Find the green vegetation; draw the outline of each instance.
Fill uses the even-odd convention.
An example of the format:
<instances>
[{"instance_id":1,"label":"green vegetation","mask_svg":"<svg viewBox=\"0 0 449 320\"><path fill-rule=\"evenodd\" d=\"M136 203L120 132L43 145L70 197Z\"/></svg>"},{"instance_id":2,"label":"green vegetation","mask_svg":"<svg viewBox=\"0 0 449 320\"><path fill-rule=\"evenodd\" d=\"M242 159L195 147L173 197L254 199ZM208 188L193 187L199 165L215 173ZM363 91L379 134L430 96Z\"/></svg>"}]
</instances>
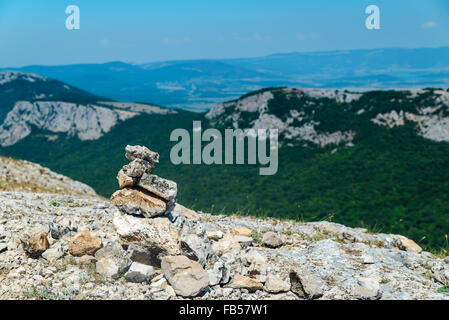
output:
<instances>
[{"instance_id":1,"label":"green vegetation","mask_svg":"<svg viewBox=\"0 0 449 320\"><path fill-rule=\"evenodd\" d=\"M52 206L59 207L60 205L60 203L56 200L52 200L50 204Z\"/></svg>"},{"instance_id":2,"label":"green vegetation","mask_svg":"<svg viewBox=\"0 0 449 320\"><path fill-rule=\"evenodd\" d=\"M331 152L336 146L319 147L309 146L281 147L279 155L279 172L273 176L258 176L259 165L172 165L169 159L170 148L175 144L168 139L174 128L185 128L191 132L192 120L203 120L203 130L209 125L203 114L184 112L174 115L144 115L128 120L97 141L82 141L60 137L56 142L49 142L37 135L31 136L17 144L2 150L3 154L36 162L94 187L98 193L107 197L118 187L115 177L118 171L127 161L124 155L124 147L128 144L146 145L161 154L160 164L154 173L178 182L178 201L191 208L206 211L248 214L265 217L287 218L307 221L320 220L332 217L332 221L354 227L363 226L374 232L398 233L410 237L427 249L449 249L445 236L448 232L449 220L449 143L432 141L418 136L413 124L408 123L404 126L390 129L372 123L370 119L380 112L401 111L416 112L417 106L433 106L432 91L411 99L408 92L383 91L373 91L363 95L360 100L352 103L336 103L328 99L288 98L279 93L275 93L275 99L269 102L269 111L282 117L292 109L306 112L307 119L319 122L317 129L320 133L351 129L356 133L353 148L339 146L337 152ZM248 114L244 118L250 122L255 118ZM357 111L363 108L366 112L357 116Z\"/></svg>"},{"instance_id":3,"label":"green vegetation","mask_svg":"<svg viewBox=\"0 0 449 320\"><path fill-rule=\"evenodd\" d=\"M283 119L288 115L290 110L295 110L302 111L306 108L306 104L309 98L304 97L300 97L287 95L283 93L280 89L277 89L272 91L274 97L269 101L268 105L269 113L273 114L279 118Z\"/></svg>"},{"instance_id":4,"label":"green vegetation","mask_svg":"<svg viewBox=\"0 0 449 320\"><path fill-rule=\"evenodd\" d=\"M443 293L449 293L449 286L443 286L439 288L438 291L438 292Z\"/></svg>"}]
</instances>

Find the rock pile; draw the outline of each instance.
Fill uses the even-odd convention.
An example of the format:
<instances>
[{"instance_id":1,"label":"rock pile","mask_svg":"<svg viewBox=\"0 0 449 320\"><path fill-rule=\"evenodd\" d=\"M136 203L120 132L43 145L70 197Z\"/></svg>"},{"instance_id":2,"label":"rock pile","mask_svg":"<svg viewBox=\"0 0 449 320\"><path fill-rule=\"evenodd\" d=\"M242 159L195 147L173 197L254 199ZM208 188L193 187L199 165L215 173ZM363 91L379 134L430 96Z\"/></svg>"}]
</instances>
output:
<instances>
[{"instance_id":1,"label":"rock pile","mask_svg":"<svg viewBox=\"0 0 449 320\"><path fill-rule=\"evenodd\" d=\"M160 283L158 287L165 286L165 296L170 295L170 290L176 295L182 297L194 297L205 293L213 288L220 291L223 287L226 291L241 290L251 293L264 290L264 283L266 292L289 292L290 284L287 279L279 279L267 272L266 259L259 253L252 249L254 240L252 230L243 226L237 226L225 233L219 230L207 230L199 220L198 214L176 203L177 186L175 182L158 177L152 173L159 160L159 155L142 146L126 146L126 158L131 161L119 171L117 178L121 189L112 195L111 200L123 214L114 216L113 223L121 244L104 259L102 252L106 250L107 246L96 253L96 271L116 280L122 273L128 282L150 282L153 286L160 281L167 283ZM285 242L274 232L269 232L263 235L262 245L269 248L280 248ZM161 269L160 279L154 268Z\"/></svg>"},{"instance_id":2,"label":"rock pile","mask_svg":"<svg viewBox=\"0 0 449 320\"><path fill-rule=\"evenodd\" d=\"M159 161L159 154L148 149L142 146L132 146L128 145L126 148L126 158L131 161L119 171L117 177L121 190L116 191L112 196L111 200L119 209L125 213L138 216L140 215L149 218L168 214L174 208L177 191L177 184L172 181L158 177L152 173L155 166Z\"/></svg>"},{"instance_id":3,"label":"rock pile","mask_svg":"<svg viewBox=\"0 0 449 320\"><path fill-rule=\"evenodd\" d=\"M141 146L128 146L126 148L126 158L131 161L119 171L117 178L121 190L116 191L110 199L124 215L116 216L113 221L121 244L127 251L123 254L111 255L105 266L101 261L97 261L97 272L105 274L111 277L118 277L120 273L126 272L124 276L129 282L147 282L156 276L153 267L161 268L165 277L158 280L168 281L176 295L187 297L193 297L204 291L209 285L209 276L203 267L212 253L208 239L204 234L205 244L197 235L189 234L180 236L177 229L171 220L189 210L176 204L177 183L157 176L152 173L159 160L159 154ZM122 269L115 267L114 256L126 256L128 264L121 264Z\"/></svg>"}]
</instances>

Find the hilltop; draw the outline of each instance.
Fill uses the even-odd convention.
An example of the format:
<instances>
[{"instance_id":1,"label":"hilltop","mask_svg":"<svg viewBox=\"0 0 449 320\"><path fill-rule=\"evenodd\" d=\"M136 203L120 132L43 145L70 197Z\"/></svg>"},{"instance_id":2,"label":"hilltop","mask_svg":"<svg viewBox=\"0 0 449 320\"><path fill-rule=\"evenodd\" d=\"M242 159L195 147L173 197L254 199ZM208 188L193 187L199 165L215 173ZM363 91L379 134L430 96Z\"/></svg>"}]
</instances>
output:
<instances>
[{"instance_id":1,"label":"hilltop","mask_svg":"<svg viewBox=\"0 0 449 320\"><path fill-rule=\"evenodd\" d=\"M233 216L214 215L190 210L178 204L168 212L153 217L133 216L126 213L127 209L97 197L76 196L66 189L67 194L38 193L53 189L46 187L33 193L14 191L0 191L0 257L3 262L0 268L0 299L243 299L360 299L365 300L388 299L449 299L444 286L449 284L449 260L436 257L424 251L413 241L398 235L371 233L362 228L350 228L326 221L303 223L294 221ZM29 163L14 173L17 182L22 176L35 175L34 167ZM42 167L42 179L46 179L49 170ZM75 192L80 184L72 181ZM60 185L55 181L54 190Z\"/></svg>"},{"instance_id":2,"label":"hilltop","mask_svg":"<svg viewBox=\"0 0 449 320\"><path fill-rule=\"evenodd\" d=\"M26 161L9 158L0 156L0 191L7 192L13 191L22 192L49 193L88 197L98 197L94 190L90 187L84 184L54 172L37 164Z\"/></svg>"}]
</instances>

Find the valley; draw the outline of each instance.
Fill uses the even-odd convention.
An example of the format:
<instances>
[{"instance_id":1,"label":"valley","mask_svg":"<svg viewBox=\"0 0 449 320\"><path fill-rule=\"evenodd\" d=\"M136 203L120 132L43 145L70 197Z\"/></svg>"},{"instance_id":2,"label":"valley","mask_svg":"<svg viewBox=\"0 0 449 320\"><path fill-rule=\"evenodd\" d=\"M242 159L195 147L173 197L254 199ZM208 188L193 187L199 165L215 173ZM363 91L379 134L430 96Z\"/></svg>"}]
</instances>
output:
<instances>
[{"instance_id":1,"label":"valley","mask_svg":"<svg viewBox=\"0 0 449 320\"><path fill-rule=\"evenodd\" d=\"M363 92L291 88L269 88L247 94L238 99L216 105L206 113L168 109L150 104L127 103L119 104L74 88L67 92L67 100L54 94L55 102L49 103L48 97L35 100L50 89L38 80L26 83L28 92L20 93L23 83L11 81L0 86L0 94L3 98L4 121L0 129L1 137L16 137L0 148L1 155L32 161L87 184L100 194L108 198L117 187L115 173L124 164L123 149L128 144L145 145L160 153L162 162L155 173L179 183L178 197L182 203L194 209L208 212L283 218L308 221L326 220L345 224L352 227L364 226L376 231L404 234L418 242L423 247L436 249L448 247L445 238L449 221L449 146L448 141L448 91L436 89L396 91L392 90ZM203 131L213 127L223 133L226 128L241 129L275 128L279 130L279 170L274 176L259 176L260 163L239 165L176 165L170 162L170 151L177 142L169 140L173 130L181 128L191 130L193 121L201 121ZM128 117L118 117L103 130L87 139L81 139L76 125L91 123L95 129L101 128L94 113L87 113L79 122L75 116L82 109L80 105L94 110L98 107L110 114L128 113ZM62 110L72 110L62 118L70 120L64 128L55 129L50 125ZM18 106L27 106L25 116L18 112L17 101L26 101ZM22 120L5 125L15 114ZM45 104L53 107L50 113L40 107ZM24 135L17 129L18 123L28 134ZM62 103L75 103L70 109Z\"/></svg>"},{"instance_id":2,"label":"valley","mask_svg":"<svg viewBox=\"0 0 449 320\"><path fill-rule=\"evenodd\" d=\"M360 91L381 90L394 88L403 89L432 87L437 88L447 88L449 84L449 47L411 49L399 48L392 48L361 50L343 50L320 52L303 52L281 53L258 57L227 59L208 59L165 61L142 63L127 63L119 61L95 64L77 64L53 66L34 65L17 68L4 68L0 71L12 70L35 74L59 80L97 95L120 101L149 102L169 107L199 112L204 112L218 103L238 98L246 93L268 87L277 87L281 86L309 88L347 89Z\"/></svg>"}]
</instances>

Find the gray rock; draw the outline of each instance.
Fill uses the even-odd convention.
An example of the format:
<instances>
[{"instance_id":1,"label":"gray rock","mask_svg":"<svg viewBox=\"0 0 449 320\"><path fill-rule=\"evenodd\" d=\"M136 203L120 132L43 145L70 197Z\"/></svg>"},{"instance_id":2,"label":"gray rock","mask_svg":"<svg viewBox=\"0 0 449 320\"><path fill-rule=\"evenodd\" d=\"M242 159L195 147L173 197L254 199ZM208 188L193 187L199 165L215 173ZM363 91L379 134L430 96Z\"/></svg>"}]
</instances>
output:
<instances>
[{"instance_id":1,"label":"gray rock","mask_svg":"<svg viewBox=\"0 0 449 320\"><path fill-rule=\"evenodd\" d=\"M164 213L164 216L167 216L169 219L172 212L173 212L176 206L176 204L175 199L170 199L170 200L166 202L166 209Z\"/></svg>"},{"instance_id":2,"label":"gray rock","mask_svg":"<svg viewBox=\"0 0 449 320\"><path fill-rule=\"evenodd\" d=\"M253 239L254 238L245 236L237 235L233 238L239 243L242 248L243 249L247 248L251 246L252 246L253 242Z\"/></svg>"},{"instance_id":3,"label":"gray rock","mask_svg":"<svg viewBox=\"0 0 449 320\"><path fill-rule=\"evenodd\" d=\"M8 250L8 245L5 243L0 243L0 253L1 253Z\"/></svg>"},{"instance_id":4,"label":"gray rock","mask_svg":"<svg viewBox=\"0 0 449 320\"><path fill-rule=\"evenodd\" d=\"M284 280L280 277L278 275L272 274L268 274L264 287L265 291L272 293L276 293L287 292L289 291L291 287L289 278L288 278Z\"/></svg>"},{"instance_id":5,"label":"gray rock","mask_svg":"<svg viewBox=\"0 0 449 320\"><path fill-rule=\"evenodd\" d=\"M381 298L382 294L379 283L378 279L373 277L362 277L358 279L357 283L354 287L352 293L355 298L362 300L377 300Z\"/></svg>"},{"instance_id":6,"label":"gray rock","mask_svg":"<svg viewBox=\"0 0 449 320\"><path fill-rule=\"evenodd\" d=\"M392 235L394 239L395 245L401 250L409 251L413 252L418 253L422 252L422 248L418 245L412 240L405 237L401 235Z\"/></svg>"},{"instance_id":7,"label":"gray rock","mask_svg":"<svg viewBox=\"0 0 449 320\"><path fill-rule=\"evenodd\" d=\"M229 234L225 234L223 238L216 242L212 243L212 248L215 254L221 257L224 253L225 254L234 250L239 250L241 249L241 245L235 239L233 235Z\"/></svg>"},{"instance_id":8,"label":"gray rock","mask_svg":"<svg viewBox=\"0 0 449 320\"><path fill-rule=\"evenodd\" d=\"M213 251L209 240L206 234L203 224L198 222L197 220L191 220L184 216L179 216L174 222L174 226L179 230L180 238L180 242L182 253L194 261L198 261L201 265L205 266L209 260L213 259L215 255Z\"/></svg>"},{"instance_id":9,"label":"gray rock","mask_svg":"<svg viewBox=\"0 0 449 320\"><path fill-rule=\"evenodd\" d=\"M217 241L223 238L224 235L222 231L218 230L214 230L216 231L207 231L206 233L207 237L211 240Z\"/></svg>"},{"instance_id":10,"label":"gray rock","mask_svg":"<svg viewBox=\"0 0 449 320\"><path fill-rule=\"evenodd\" d=\"M129 215L141 216L149 218L160 216L166 213L166 212L171 209L167 207L168 204L163 200L145 190L143 190L132 188L124 188L113 193L111 197L111 202L115 204L121 211Z\"/></svg>"},{"instance_id":11,"label":"gray rock","mask_svg":"<svg viewBox=\"0 0 449 320\"><path fill-rule=\"evenodd\" d=\"M172 216L173 220L175 220L179 217L183 217L190 220L198 220L200 216L200 214L190 209L189 209L178 203L175 203L174 207L173 208L170 212Z\"/></svg>"},{"instance_id":12,"label":"gray rock","mask_svg":"<svg viewBox=\"0 0 449 320\"><path fill-rule=\"evenodd\" d=\"M97 261L97 259L93 256L88 255L84 255L80 257L78 261L79 261L80 264L84 264L84 265L92 263L96 263Z\"/></svg>"},{"instance_id":13,"label":"gray rock","mask_svg":"<svg viewBox=\"0 0 449 320\"><path fill-rule=\"evenodd\" d=\"M277 234L273 232L267 232L263 234L262 240L262 244L265 246L272 248L277 248L283 245L284 242L282 238Z\"/></svg>"},{"instance_id":14,"label":"gray rock","mask_svg":"<svg viewBox=\"0 0 449 320\"><path fill-rule=\"evenodd\" d=\"M182 253L192 260L197 261L204 267L206 264L209 258L213 256L212 248L207 237L205 236L201 237L195 234L188 234L182 236L180 240L180 244Z\"/></svg>"},{"instance_id":15,"label":"gray rock","mask_svg":"<svg viewBox=\"0 0 449 320\"><path fill-rule=\"evenodd\" d=\"M137 184L140 187L158 196L167 201L175 199L177 194L177 184L173 181L158 177L159 176L155 175L145 173L142 175Z\"/></svg>"},{"instance_id":16,"label":"gray rock","mask_svg":"<svg viewBox=\"0 0 449 320\"><path fill-rule=\"evenodd\" d=\"M46 260L50 262L53 262L64 256L64 250L62 246L60 245L56 245L52 247L51 247L48 249L43 253L42 252L42 257Z\"/></svg>"},{"instance_id":17,"label":"gray rock","mask_svg":"<svg viewBox=\"0 0 449 320\"><path fill-rule=\"evenodd\" d=\"M117 279L120 277L120 270L115 260L111 258L100 258L96 263L96 272L100 274L110 278Z\"/></svg>"},{"instance_id":18,"label":"gray rock","mask_svg":"<svg viewBox=\"0 0 449 320\"><path fill-rule=\"evenodd\" d=\"M374 257L370 254L365 254L363 255L362 256L362 260L364 264L374 264L375 262L375 261Z\"/></svg>"},{"instance_id":19,"label":"gray rock","mask_svg":"<svg viewBox=\"0 0 449 320\"><path fill-rule=\"evenodd\" d=\"M225 263L226 262L221 259L214 264L212 269L208 270L209 278L209 282L211 286L213 286L219 284L226 284L229 282L230 278L230 266Z\"/></svg>"},{"instance_id":20,"label":"gray rock","mask_svg":"<svg viewBox=\"0 0 449 320\"><path fill-rule=\"evenodd\" d=\"M121 189L128 187L133 187L136 183L138 179L139 178L135 178L127 176L124 172L122 168L118 173L116 179L117 177L117 180Z\"/></svg>"},{"instance_id":21,"label":"gray rock","mask_svg":"<svg viewBox=\"0 0 449 320\"><path fill-rule=\"evenodd\" d=\"M323 296L324 292L324 286L325 284L323 280L311 274L310 272L302 270L292 270L289 275L290 279L291 287L291 291L298 295L299 297L304 298L310 300L319 298Z\"/></svg>"},{"instance_id":22,"label":"gray rock","mask_svg":"<svg viewBox=\"0 0 449 320\"><path fill-rule=\"evenodd\" d=\"M122 247L122 246L115 242L109 242L102 248L95 253L95 257L97 260L96 264L96 268L97 272L111 278L116 279L118 278L126 272L131 264L131 261L126 252Z\"/></svg>"},{"instance_id":23,"label":"gray rock","mask_svg":"<svg viewBox=\"0 0 449 320\"><path fill-rule=\"evenodd\" d=\"M166 255L177 255L181 253L179 245L178 234L171 222L166 218L143 219L126 215L124 216L117 216L112 220L122 243L131 247L130 251L133 261L160 267L161 258Z\"/></svg>"},{"instance_id":24,"label":"gray rock","mask_svg":"<svg viewBox=\"0 0 449 320\"><path fill-rule=\"evenodd\" d=\"M247 276L240 275L236 275L228 285L230 288L239 289L245 289L249 291L250 292L255 292L255 291L263 289L263 284L254 279Z\"/></svg>"},{"instance_id":25,"label":"gray rock","mask_svg":"<svg viewBox=\"0 0 449 320\"><path fill-rule=\"evenodd\" d=\"M131 243L133 244L129 245L127 250L129 254L129 256L132 261L151 266L156 266L160 267L160 263L163 256L167 254L166 251L156 246L148 246L136 243Z\"/></svg>"},{"instance_id":26,"label":"gray rock","mask_svg":"<svg viewBox=\"0 0 449 320\"><path fill-rule=\"evenodd\" d=\"M137 145L135 146L127 145L125 149L126 151L126 158L131 161L138 159L145 160L151 163L158 163L159 161L159 154L156 152L154 152L143 146L139 146Z\"/></svg>"},{"instance_id":27,"label":"gray rock","mask_svg":"<svg viewBox=\"0 0 449 320\"><path fill-rule=\"evenodd\" d=\"M185 216L178 216L174 222L173 223L173 224L177 229L181 235L191 234L195 234L201 237L205 236L206 232L203 224L201 223L197 220L196 219L192 220Z\"/></svg>"},{"instance_id":28,"label":"gray rock","mask_svg":"<svg viewBox=\"0 0 449 320\"><path fill-rule=\"evenodd\" d=\"M265 282L267 274L267 263L266 259L258 250L254 249L248 249L247 251L242 253L243 258L242 260L245 265L248 266L247 269L248 275L253 278L260 282Z\"/></svg>"},{"instance_id":29,"label":"gray rock","mask_svg":"<svg viewBox=\"0 0 449 320\"><path fill-rule=\"evenodd\" d=\"M161 267L168 281L176 293L184 297L194 297L206 289L209 284L209 275L198 262L190 260L185 256L166 256L162 258Z\"/></svg>"},{"instance_id":30,"label":"gray rock","mask_svg":"<svg viewBox=\"0 0 449 320\"><path fill-rule=\"evenodd\" d=\"M151 299L156 300L168 300L176 298L176 294L173 288L168 284L166 279L161 274L160 276L156 276L152 281L150 285L150 289Z\"/></svg>"},{"instance_id":31,"label":"gray rock","mask_svg":"<svg viewBox=\"0 0 449 320\"><path fill-rule=\"evenodd\" d=\"M449 268L447 267L446 267L439 270L434 270L433 272L433 276L436 281L444 285L449 285Z\"/></svg>"},{"instance_id":32,"label":"gray rock","mask_svg":"<svg viewBox=\"0 0 449 320\"><path fill-rule=\"evenodd\" d=\"M136 178L140 177L145 174L145 173L150 172L154 169L154 165L150 164L148 161L140 159L136 159L124 166L123 165L122 171L125 175L131 178Z\"/></svg>"},{"instance_id":33,"label":"gray rock","mask_svg":"<svg viewBox=\"0 0 449 320\"><path fill-rule=\"evenodd\" d=\"M234 290L233 288L223 288L222 293L224 298L229 299L229 298L232 294Z\"/></svg>"},{"instance_id":34,"label":"gray rock","mask_svg":"<svg viewBox=\"0 0 449 320\"><path fill-rule=\"evenodd\" d=\"M51 237L56 240L59 239L66 234L70 232L76 232L77 228L76 224L74 220L67 217L59 217L54 220L49 226Z\"/></svg>"},{"instance_id":35,"label":"gray rock","mask_svg":"<svg viewBox=\"0 0 449 320\"><path fill-rule=\"evenodd\" d=\"M129 282L138 283L147 282L151 280L151 279L155 274L154 267L150 266L136 262L133 262L130 267L128 271L125 274L125 279Z\"/></svg>"},{"instance_id":36,"label":"gray rock","mask_svg":"<svg viewBox=\"0 0 449 320\"><path fill-rule=\"evenodd\" d=\"M17 242L13 240L12 240L8 242L7 245L7 249L13 251L11 250L16 250L19 246Z\"/></svg>"}]
</instances>

